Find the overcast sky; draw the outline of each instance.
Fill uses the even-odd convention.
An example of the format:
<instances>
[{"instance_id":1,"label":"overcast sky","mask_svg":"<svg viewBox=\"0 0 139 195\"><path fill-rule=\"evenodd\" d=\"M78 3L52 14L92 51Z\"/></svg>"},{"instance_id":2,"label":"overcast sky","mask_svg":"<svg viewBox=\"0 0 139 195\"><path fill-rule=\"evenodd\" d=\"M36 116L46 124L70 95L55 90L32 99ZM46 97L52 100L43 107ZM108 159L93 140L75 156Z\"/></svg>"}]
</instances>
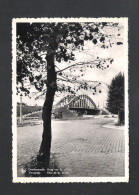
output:
<instances>
[{"instance_id":1,"label":"overcast sky","mask_svg":"<svg viewBox=\"0 0 139 195\"><path fill-rule=\"evenodd\" d=\"M57 63L57 67L58 65L61 69L76 62L80 62L93 61L91 60L98 56L101 58L112 58L115 60L114 61L110 66L110 67L104 70L102 70L94 68L90 69L86 69L84 78L83 79L87 80L96 81L100 81L104 82L109 85L113 77L119 73L120 71L123 72L124 72L124 45L113 45L113 47L111 48L105 49L99 48L93 44L92 43L91 41L87 41L85 42L84 51L79 52L78 50L76 53L76 61L70 63ZM106 105L107 93L107 85L102 85L101 87L102 93L98 95L92 95L92 92L90 91L80 91L80 94L87 94L93 99L97 106L99 102L99 106L102 107ZM38 100L34 100L34 98L30 99L26 97L23 97L23 102L28 103L26 104L33 105L37 104L39 105L43 105L44 99ZM60 97L56 97L55 99L55 103L65 96L64 95L63 93ZM17 101L20 101L20 99L21 98L17 97Z\"/></svg>"}]
</instances>

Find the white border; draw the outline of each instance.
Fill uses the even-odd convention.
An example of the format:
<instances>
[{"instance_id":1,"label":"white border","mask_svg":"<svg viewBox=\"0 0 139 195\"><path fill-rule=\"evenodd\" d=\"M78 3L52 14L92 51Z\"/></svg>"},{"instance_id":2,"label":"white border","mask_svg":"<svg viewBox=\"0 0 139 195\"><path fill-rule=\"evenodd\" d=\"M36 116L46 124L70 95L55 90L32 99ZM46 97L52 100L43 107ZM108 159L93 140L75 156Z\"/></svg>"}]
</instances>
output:
<instances>
[{"instance_id":1,"label":"white border","mask_svg":"<svg viewBox=\"0 0 139 195\"><path fill-rule=\"evenodd\" d=\"M12 149L12 164L13 182L16 183L76 183L80 182L83 183L92 183L105 182L103 183L110 182L114 183L117 182L128 182L129 180L129 125L128 94L128 18L35 18L14 18L12 21L12 53L13 57L12 62L12 132L13 136ZM17 135L16 114L16 63L16 23L18 23L19 22L31 22L29 23L38 22L70 22L124 22L124 61L125 73L124 71L125 77L125 177L51 177L45 178L37 177L33 178L23 177L17 177Z\"/></svg>"}]
</instances>

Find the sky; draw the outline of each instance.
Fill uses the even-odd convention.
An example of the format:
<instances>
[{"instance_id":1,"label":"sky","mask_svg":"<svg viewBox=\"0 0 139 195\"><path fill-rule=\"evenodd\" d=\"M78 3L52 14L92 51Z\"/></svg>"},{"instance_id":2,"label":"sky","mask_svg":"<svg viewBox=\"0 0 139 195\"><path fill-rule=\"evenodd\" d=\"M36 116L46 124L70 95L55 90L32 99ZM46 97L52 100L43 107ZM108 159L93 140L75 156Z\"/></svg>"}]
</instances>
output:
<instances>
[{"instance_id":1,"label":"sky","mask_svg":"<svg viewBox=\"0 0 139 195\"><path fill-rule=\"evenodd\" d=\"M103 106L106 106L107 94L108 91L106 86L110 84L112 79L120 72L124 72L124 45L113 45L113 47L106 49L99 48L93 44L92 43L91 41L86 41L84 46L84 50L80 52L76 50L76 61L70 63L70 64L66 62L62 63L57 63L56 65L61 69L76 62L82 62L91 61L98 56L100 57L98 58L110 58L114 59L114 61L110 66L110 67L104 70L96 69L97 68L87 69L85 71L85 75L83 78L84 80L99 81L106 83L101 85L101 89L102 93L94 95L92 95L92 92L83 90L78 93L82 94L86 94L91 97L98 107L98 104L100 108L103 108ZM26 97L23 96L22 101L28 104L29 105L35 105L35 104L43 106L44 99L36 100L34 98L30 99ZM55 98L54 104L56 103L66 95L62 94L61 96ZM18 95L17 99L18 103L20 101L20 97Z\"/></svg>"},{"instance_id":2,"label":"sky","mask_svg":"<svg viewBox=\"0 0 139 195\"><path fill-rule=\"evenodd\" d=\"M92 95L92 91L88 91L84 90L81 91L77 94L85 94L90 96L96 104L98 106L99 104L99 107L103 108L103 106L106 106L107 97L107 93L108 91L107 86L108 85L112 82L111 81L120 71L123 72L124 72L124 66L123 45L118 46L114 45L113 48L105 50L103 49L94 48L91 50L90 48L90 54L93 50L93 54L100 57L105 58L109 58L109 57L114 59L114 61L109 68L103 70L95 68L91 69L87 69L84 77L82 78L85 80L97 81L101 81L107 84L106 86L105 84L103 84L101 85L101 89L102 93L94 95ZM79 59L80 57L80 61L86 61L85 56L89 62L89 60L91 61L91 55L89 59L88 54L87 57L81 53L77 55ZM62 98L60 97L61 98L56 98L59 100Z\"/></svg>"}]
</instances>

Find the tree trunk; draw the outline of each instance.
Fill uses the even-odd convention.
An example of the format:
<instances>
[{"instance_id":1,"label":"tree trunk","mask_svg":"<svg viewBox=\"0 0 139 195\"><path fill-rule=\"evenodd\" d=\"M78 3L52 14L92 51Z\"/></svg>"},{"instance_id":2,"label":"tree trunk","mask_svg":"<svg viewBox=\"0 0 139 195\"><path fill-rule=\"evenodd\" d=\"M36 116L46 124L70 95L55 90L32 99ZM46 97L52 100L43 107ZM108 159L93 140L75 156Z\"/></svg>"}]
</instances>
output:
<instances>
[{"instance_id":1,"label":"tree trunk","mask_svg":"<svg viewBox=\"0 0 139 195\"><path fill-rule=\"evenodd\" d=\"M54 98L55 92L57 88L56 81L56 75L54 61L54 54L50 54L50 55L46 57L47 63L47 89L46 96L43 108L43 116L42 114L43 122L43 129L42 140L39 152L39 160L44 163L46 168L50 167L49 166L50 157L51 143L51 115Z\"/></svg>"}]
</instances>

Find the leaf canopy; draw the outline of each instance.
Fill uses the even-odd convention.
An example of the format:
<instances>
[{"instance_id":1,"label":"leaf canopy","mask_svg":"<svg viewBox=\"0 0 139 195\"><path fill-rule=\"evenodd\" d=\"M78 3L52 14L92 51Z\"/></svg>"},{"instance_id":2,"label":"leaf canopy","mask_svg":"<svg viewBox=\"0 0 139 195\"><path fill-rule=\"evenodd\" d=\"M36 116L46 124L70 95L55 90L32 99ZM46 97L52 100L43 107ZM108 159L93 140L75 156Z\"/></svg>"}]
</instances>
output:
<instances>
[{"instance_id":1,"label":"leaf canopy","mask_svg":"<svg viewBox=\"0 0 139 195\"><path fill-rule=\"evenodd\" d=\"M21 91L25 91L25 95L29 95L30 91L30 84L34 86L37 90L43 94L46 90L47 82L47 57L53 53L55 55L55 59L58 63L75 61L76 57L75 55L75 51L84 49L84 41L91 41L95 45L102 48L106 49L112 46L115 42L115 36L113 33L113 29L119 31L121 27L118 23L108 23L106 22L96 23L91 23L17 23L17 87L17 95ZM94 67L103 69L108 68L113 61L113 59L102 59L98 57L90 62L86 63L77 63L70 65L68 65L66 69L57 69L57 73L58 91L62 92L63 91L74 93L75 91L70 84L78 84L77 88L79 89L79 85L83 85L86 90L88 87L82 83L79 82L79 77L84 76L84 68L92 68ZM74 74L77 68L79 69L80 73L78 76ZM65 86L64 82L71 83L67 86ZM116 44L119 45L123 43L117 41Z\"/></svg>"}]
</instances>

